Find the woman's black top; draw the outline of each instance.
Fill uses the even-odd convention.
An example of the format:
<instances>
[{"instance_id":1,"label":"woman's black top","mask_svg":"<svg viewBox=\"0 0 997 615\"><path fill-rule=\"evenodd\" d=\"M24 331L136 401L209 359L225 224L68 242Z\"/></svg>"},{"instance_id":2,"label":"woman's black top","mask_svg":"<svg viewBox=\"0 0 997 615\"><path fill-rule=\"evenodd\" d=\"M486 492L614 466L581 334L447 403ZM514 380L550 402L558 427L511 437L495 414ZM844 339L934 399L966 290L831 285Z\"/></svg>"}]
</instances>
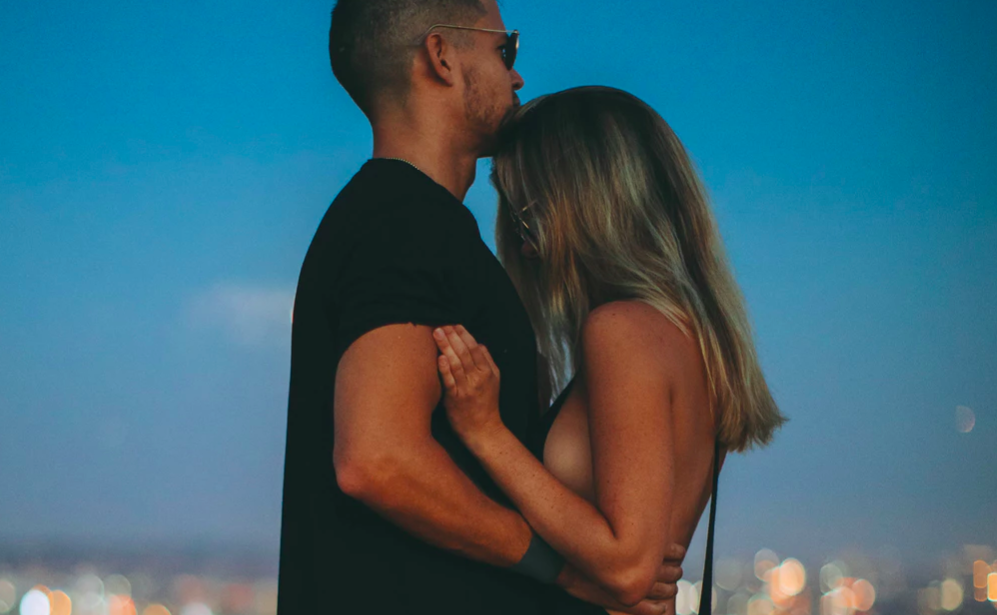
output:
<instances>
[{"instance_id":1,"label":"woman's black top","mask_svg":"<svg viewBox=\"0 0 997 615\"><path fill-rule=\"evenodd\" d=\"M712 612L712 573L715 517L719 469L719 453L720 449L718 440L714 452L712 486L710 512L700 606L697 612L708 614ZM547 608L551 615L606 615L605 609L570 596L558 587L553 586L546 597ZM539 451L538 456L543 461L544 444L556 418L569 395L575 381L572 378L551 406L542 416L538 424L538 429L532 440L535 451Z\"/></svg>"}]
</instances>

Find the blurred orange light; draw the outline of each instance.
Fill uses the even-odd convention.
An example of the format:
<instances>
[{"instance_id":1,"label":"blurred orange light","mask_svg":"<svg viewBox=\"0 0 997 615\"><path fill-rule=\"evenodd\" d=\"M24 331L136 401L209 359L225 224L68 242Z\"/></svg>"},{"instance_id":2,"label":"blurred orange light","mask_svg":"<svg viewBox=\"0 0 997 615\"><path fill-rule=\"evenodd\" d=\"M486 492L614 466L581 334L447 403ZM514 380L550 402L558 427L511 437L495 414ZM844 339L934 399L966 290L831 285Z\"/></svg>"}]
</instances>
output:
<instances>
[{"instance_id":1,"label":"blurred orange light","mask_svg":"<svg viewBox=\"0 0 997 615\"><path fill-rule=\"evenodd\" d=\"M991 571L989 566L984 560L976 560L973 565L973 584L974 588L985 588L987 585L987 577Z\"/></svg>"},{"instance_id":2,"label":"blurred orange light","mask_svg":"<svg viewBox=\"0 0 997 615\"><path fill-rule=\"evenodd\" d=\"M50 601L50 615L71 615L72 611L72 602L69 596L65 593L61 591L55 591L50 593L49 597Z\"/></svg>"},{"instance_id":3,"label":"blurred orange light","mask_svg":"<svg viewBox=\"0 0 997 615\"><path fill-rule=\"evenodd\" d=\"M185 604L199 602L205 599L207 594L204 583L198 578L188 574L184 574L177 577L174 581L174 599L176 603Z\"/></svg>"},{"instance_id":4,"label":"blurred orange light","mask_svg":"<svg viewBox=\"0 0 997 615\"><path fill-rule=\"evenodd\" d=\"M855 609L854 605L855 601L855 597L853 591L848 587L844 585L840 586L824 595L821 600L820 609L822 615L852 615Z\"/></svg>"},{"instance_id":5,"label":"blurred orange light","mask_svg":"<svg viewBox=\"0 0 997 615\"><path fill-rule=\"evenodd\" d=\"M992 602L997 602L997 572L992 572L987 576L988 584L987 582L988 592L988 599Z\"/></svg>"},{"instance_id":6,"label":"blurred orange light","mask_svg":"<svg viewBox=\"0 0 997 615\"><path fill-rule=\"evenodd\" d=\"M143 609L143 615L171 615L170 611L164 606L160 604L152 604Z\"/></svg>"},{"instance_id":7,"label":"blurred orange light","mask_svg":"<svg viewBox=\"0 0 997 615\"><path fill-rule=\"evenodd\" d=\"M800 593L805 585L806 577L806 573L802 564L797 560L793 558L787 558L778 569L778 582L779 591L788 596L794 596Z\"/></svg>"},{"instance_id":8,"label":"blurred orange light","mask_svg":"<svg viewBox=\"0 0 997 615\"><path fill-rule=\"evenodd\" d=\"M108 615L137 615L136 608L132 599L128 596L116 595L112 595L108 603Z\"/></svg>"},{"instance_id":9,"label":"blurred orange light","mask_svg":"<svg viewBox=\"0 0 997 615\"><path fill-rule=\"evenodd\" d=\"M239 613L249 611L253 604L254 597L253 587L247 584L241 583L232 583L225 586L222 599L223 611Z\"/></svg>"},{"instance_id":10,"label":"blurred orange light","mask_svg":"<svg viewBox=\"0 0 997 615\"><path fill-rule=\"evenodd\" d=\"M875 602L876 594L874 586L868 581L864 579L858 579L851 586L854 596L854 600L853 605L856 610L865 612L870 610Z\"/></svg>"}]
</instances>

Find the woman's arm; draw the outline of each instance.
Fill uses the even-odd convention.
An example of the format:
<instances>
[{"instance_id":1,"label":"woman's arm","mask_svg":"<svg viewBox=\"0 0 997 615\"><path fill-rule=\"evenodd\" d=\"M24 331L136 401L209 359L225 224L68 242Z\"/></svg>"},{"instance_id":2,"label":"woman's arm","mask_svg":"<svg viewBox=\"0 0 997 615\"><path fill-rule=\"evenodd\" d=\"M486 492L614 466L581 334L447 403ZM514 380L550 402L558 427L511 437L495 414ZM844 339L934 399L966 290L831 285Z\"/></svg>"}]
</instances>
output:
<instances>
[{"instance_id":1,"label":"woman's arm","mask_svg":"<svg viewBox=\"0 0 997 615\"><path fill-rule=\"evenodd\" d=\"M448 328L435 336L443 354L439 362L448 396L444 399L452 425L503 491L507 494L536 532L579 570L608 589L623 604L634 604L646 596L653 586L668 545L672 542L668 534L674 477L670 372L667 353L662 353L657 342L648 343L650 308L642 304L614 303L593 311L585 325L582 343L592 445L596 499L596 507L564 486L502 424L497 410L498 374L488 355L463 329Z\"/></svg>"}]
</instances>

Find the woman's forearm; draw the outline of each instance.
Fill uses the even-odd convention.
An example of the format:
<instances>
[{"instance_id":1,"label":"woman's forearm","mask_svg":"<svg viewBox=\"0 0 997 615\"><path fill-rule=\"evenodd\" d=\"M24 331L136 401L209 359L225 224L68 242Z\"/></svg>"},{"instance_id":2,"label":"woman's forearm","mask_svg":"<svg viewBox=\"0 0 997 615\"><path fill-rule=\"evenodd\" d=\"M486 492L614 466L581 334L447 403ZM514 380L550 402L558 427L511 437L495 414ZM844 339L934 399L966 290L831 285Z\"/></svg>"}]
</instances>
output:
<instances>
[{"instance_id":1,"label":"woman's forearm","mask_svg":"<svg viewBox=\"0 0 997 615\"><path fill-rule=\"evenodd\" d=\"M654 577L661 560L661 554L647 552L647 545L627 543L627 539L595 506L563 485L509 430L503 427L467 439L468 446L498 485L512 501L535 531L556 550L583 573L602 585L624 604L634 604L644 597L654 581Z\"/></svg>"}]
</instances>

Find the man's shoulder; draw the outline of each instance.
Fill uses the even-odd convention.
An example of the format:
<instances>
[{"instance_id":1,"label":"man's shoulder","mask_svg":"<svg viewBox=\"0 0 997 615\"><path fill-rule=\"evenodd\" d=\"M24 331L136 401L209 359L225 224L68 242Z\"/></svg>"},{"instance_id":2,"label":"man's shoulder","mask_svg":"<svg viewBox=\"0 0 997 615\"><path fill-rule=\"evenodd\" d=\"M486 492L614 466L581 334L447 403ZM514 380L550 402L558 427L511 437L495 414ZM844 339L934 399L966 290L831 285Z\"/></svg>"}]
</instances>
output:
<instances>
[{"instance_id":1,"label":"man's shoulder","mask_svg":"<svg viewBox=\"0 0 997 615\"><path fill-rule=\"evenodd\" d=\"M342 189L325 214L312 240L303 268L319 273L318 278L328 279L333 271L341 271L344 267L366 270L388 263L416 268L459 269L472 266L481 240L477 223L468 209L448 193L433 189L441 187L402 176L399 182L386 182L383 175L367 173L362 170Z\"/></svg>"},{"instance_id":2,"label":"man's shoulder","mask_svg":"<svg viewBox=\"0 0 997 615\"><path fill-rule=\"evenodd\" d=\"M416 237L427 235L454 234L478 236L478 229L473 216L465 206L442 188L428 179L401 174L373 173L365 165L341 191L330 206L323 223L333 235L344 234L353 237L368 235L399 234L403 236Z\"/></svg>"}]
</instances>

